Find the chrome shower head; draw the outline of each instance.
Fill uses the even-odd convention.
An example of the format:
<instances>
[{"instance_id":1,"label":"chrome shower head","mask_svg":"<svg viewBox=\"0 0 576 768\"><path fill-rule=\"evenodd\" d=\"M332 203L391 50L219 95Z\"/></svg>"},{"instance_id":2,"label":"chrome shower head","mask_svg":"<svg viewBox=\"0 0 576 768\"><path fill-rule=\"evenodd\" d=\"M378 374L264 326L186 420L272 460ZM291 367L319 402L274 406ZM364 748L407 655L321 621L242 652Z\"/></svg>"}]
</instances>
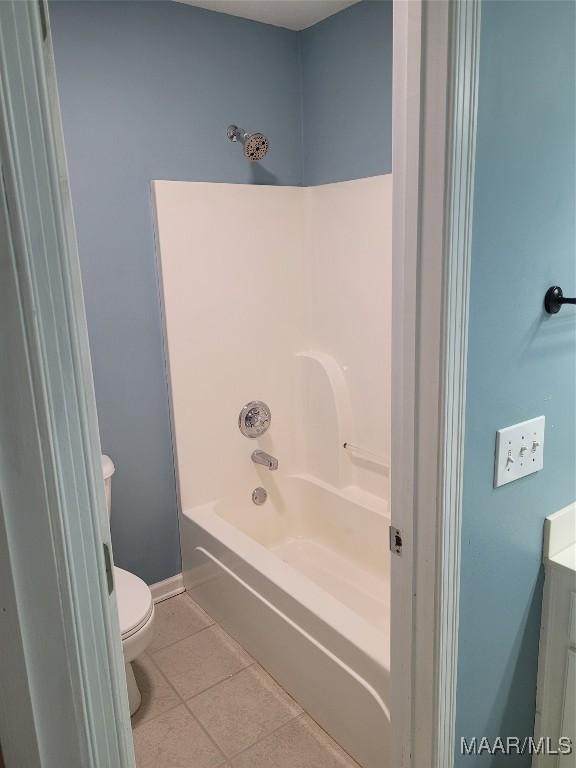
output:
<instances>
[{"instance_id":1,"label":"chrome shower head","mask_svg":"<svg viewBox=\"0 0 576 768\"><path fill-rule=\"evenodd\" d=\"M263 133L254 133L249 136L244 143L244 154L246 158L252 161L257 161L263 159L269 151L269 140Z\"/></svg>"},{"instance_id":2,"label":"chrome shower head","mask_svg":"<svg viewBox=\"0 0 576 768\"><path fill-rule=\"evenodd\" d=\"M244 150L244 156L251 161L258 161L263 159L269 151L269 140L264 134L260 133L249 134L244 130L234 125L230 125L227 130L227 136L230 141L242 143Z\"/></svg>"}]
</instances>

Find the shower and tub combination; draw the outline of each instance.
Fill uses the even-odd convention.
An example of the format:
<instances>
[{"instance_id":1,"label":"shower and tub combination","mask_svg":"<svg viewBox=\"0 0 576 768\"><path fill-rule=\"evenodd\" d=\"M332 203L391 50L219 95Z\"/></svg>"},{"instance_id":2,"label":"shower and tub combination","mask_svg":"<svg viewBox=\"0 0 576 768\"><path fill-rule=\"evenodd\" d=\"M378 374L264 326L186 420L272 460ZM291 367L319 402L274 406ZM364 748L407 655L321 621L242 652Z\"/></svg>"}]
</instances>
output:
<instances>
[{"instance_id":1,"label":"shower and tub combination","mask_svg":"<svg viewBox=\"0 0 576 768\"><path fill-rule=\"evenodd\" d=\"M154 182L156 230L180 506L183 572L186 589L364 768L383 768L389 741L389 651L390 591L388 476L390 445L390 379L391 175L305 188L161 181ZM242 144L246 158L269 150L267 137L230 126L227 137Z\"/></svg>"}]
</instances>

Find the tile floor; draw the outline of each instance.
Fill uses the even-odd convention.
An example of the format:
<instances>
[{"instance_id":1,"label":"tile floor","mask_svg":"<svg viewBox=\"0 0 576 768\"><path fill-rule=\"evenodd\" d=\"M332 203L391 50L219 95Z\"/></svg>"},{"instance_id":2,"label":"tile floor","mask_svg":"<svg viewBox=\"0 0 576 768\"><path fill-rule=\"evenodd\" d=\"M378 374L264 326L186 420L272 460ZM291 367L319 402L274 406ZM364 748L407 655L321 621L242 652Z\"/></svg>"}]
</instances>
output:
<instances>
[{"instance_id":1,"label":"tile floor","mask_svg":"<svg viewBox=\"0 0 576 768\"><path fill-rule=\"evenodd\" d=\"M185 593L156 605L156 635L147 652L134 663L135 674L142 694L142 705L132 720L137 766L141 768L358 768L357 764L323 731L302 710L282 688Z\"/></svg>"}]
</instances>

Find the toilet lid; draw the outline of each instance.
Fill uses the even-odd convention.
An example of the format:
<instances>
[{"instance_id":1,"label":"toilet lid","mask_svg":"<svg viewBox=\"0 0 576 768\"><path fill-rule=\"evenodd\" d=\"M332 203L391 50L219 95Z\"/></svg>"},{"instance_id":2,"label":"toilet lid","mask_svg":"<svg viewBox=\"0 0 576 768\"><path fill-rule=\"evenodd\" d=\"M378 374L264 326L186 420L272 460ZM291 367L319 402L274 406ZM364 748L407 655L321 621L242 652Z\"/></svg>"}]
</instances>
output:
<instances>
[{"instance_id":1,"label":"toilet lid","mask_svg":"<svg viewBox=\"0 0 576 768\"><path fill-rule=\"evenodd\" d=\"M135 575L114 565L114 577L121 634L123 638L134 633L146 623L152 613L153 605L151 592L147 584L141 579Z\"/></svg>"}]
</instances>

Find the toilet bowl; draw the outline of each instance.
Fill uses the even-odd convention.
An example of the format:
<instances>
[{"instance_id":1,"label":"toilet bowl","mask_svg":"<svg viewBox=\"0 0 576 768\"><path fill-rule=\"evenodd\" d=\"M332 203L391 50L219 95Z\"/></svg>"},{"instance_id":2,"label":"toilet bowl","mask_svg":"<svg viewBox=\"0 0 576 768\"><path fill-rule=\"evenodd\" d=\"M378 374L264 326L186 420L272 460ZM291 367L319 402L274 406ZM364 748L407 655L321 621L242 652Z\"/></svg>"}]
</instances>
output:
<instances>
[{"instance_id":1,"label":"toilet bowl","mask_svg":"<svg viewBox=\"0 0 576 768\"><path fill-rule=\"evenodd\" d=\"M154 628L154 606L151 592L147 584L137 576L114 565L114 579L119 621L123 650L130 711L131 717L141 705L141 695L137 685L132 666L132 662L145 651L152 639ZM114 464L108 456L102 456L102 468L106 491L106 496L109 515L111 508L111 479L115 469Z\"/></svg>"},{"instance_id":2,"label":"toilet bowl","mask_svg":"<svg viewBox=\"0 0 576 768\"><path fill-rule=\"evenodd\" d=\"M141 705L141 695L135 679L132 662L146 650L153 637L154 607L150 590L143 580L131 573L115 566L114 571L114 577L119 619L125 666L130 712L132 716Z\"/></svg>"}]
</instances>

